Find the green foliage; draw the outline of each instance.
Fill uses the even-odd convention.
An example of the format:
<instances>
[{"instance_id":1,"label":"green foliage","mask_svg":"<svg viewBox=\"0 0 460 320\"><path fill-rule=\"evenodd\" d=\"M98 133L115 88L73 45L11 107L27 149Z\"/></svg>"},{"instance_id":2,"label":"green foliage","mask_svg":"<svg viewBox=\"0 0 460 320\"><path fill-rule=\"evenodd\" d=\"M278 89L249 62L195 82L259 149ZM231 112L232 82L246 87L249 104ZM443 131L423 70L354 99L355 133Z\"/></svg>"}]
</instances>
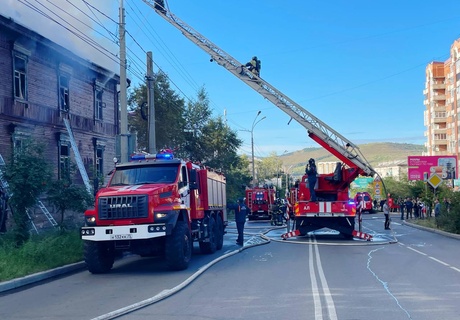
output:
<instances>
[{"instance_id":1,"label":"green foliage","mask_svg":"<svg viewBox=\"0 0 460 320\"><path fill-rule=\"evenodd\" d=\"M185 137L184 132L184 102L171 88L168 80L165 74L160 72L154 75L154 98L155 120L155 136L157 149L180 147L184 142ZM128 103L130 110L130 115L128 121L131 130L137 132L139 150L148 150L148 109L146 105L147 101L147 88L144 84L132 90L128 99Z\"/></svg>"},{"instance_id":2,"label":"green foliage","mask_svg":"<svg viewBox=\"0 0 460 320\"><path fill-rule=\"evenodd\" d=\"M227 201L230 203L241 197L245 197L245 187L249 184L251 179L251 175L249 171L249 161L248 156L244 155L236 159L238 160L230 165L229 169L226 171L227 187Z\"/></svg>"},{"instance_id":3,"label":"green foliage","mask_svg":"<svg viewBox=\"0 0 460 320\"><path fill-rule=\"evenodd\" d=\"M6 281L12 279L21 277L38 272L47 270L64 265L81 261L83 257L83 250L82 243L78 230L63 232L55 232L37 236L33 236L22 245L17 247L14 234L5 234L0 237L0 281Z\"/></svg>"},{"instance_id":4,"label":"green foliage","mask_svg":"<svg viewBox=\"0 0 460 320\"><path fill-rule=\"evenodd\" d=\"M72 179L64 178L65 179L57 180L53 181L50 186L48 192L48 201L55 206L59 213L61 217L60 222L60 228L63 229L64 227L64 220L66 210L71 210L79 212L84 212L93 202L93 196L88 193L85 187L79 185L75 185L72 181Z\"/></svg>"},{"instance_id":5,"label":"green foliage","mask_svg":"<svg viewBox=\"0 0 460 320\"><path fill-rule=\"evenodd\" d=\"M44 146L30 140L22 141L21 147L15 152L9 165L6 166L6 171L5 178L9 181L10 190L13 195L9 201L10 206L13 210L13 217L15 224L15 229L16 241L19 244L27 240L29 236L27 221L28 223L27 209L35 205L39 196L48 188L47 182L50 181L52 175L51 168L43 155L44 150Z\"/></svg>"}]
</instances>

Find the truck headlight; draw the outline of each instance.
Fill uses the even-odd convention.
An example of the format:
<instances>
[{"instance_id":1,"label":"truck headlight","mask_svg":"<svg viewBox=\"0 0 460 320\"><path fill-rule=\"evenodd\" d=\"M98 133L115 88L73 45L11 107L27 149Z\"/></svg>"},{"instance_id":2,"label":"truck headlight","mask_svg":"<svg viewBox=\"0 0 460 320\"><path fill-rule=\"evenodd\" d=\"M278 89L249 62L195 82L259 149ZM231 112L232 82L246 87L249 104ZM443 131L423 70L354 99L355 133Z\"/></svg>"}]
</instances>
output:
<instances>
[{"instance_id":1,"label":"truck headlight","mask_svg":"<svg viewBox=\"0 0 460 320\"><path fill-rule=\"evenodd\" d=\"M155 220L161 220L167 217L169 215L166 213L158 212L156 213L155 214Z\"/></svg>"},{"instance_id":2,"label":"truck headlight","mask_svg":"<svg viewBox=\"0 0 460 320\"><path fill-rule=\"evenodd\" d=\"M85 219L86 225L90 226L94 226L96 224L96 220L95 216L86 216Z\"/></svg>"}]
</instances>

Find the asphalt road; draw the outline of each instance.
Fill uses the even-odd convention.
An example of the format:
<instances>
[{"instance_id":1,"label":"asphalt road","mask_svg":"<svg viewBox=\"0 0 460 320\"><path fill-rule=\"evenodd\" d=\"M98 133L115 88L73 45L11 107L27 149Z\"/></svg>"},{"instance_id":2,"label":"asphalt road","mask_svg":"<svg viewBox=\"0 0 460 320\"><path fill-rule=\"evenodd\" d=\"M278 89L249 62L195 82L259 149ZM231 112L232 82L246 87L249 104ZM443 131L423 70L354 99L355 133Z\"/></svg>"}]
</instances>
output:
<instances>
[{"instance_id":1,"label":"asphalt road","mask_svg":"<svg viewBox=\"0 0 460 320\"><path fill-rule=\"evenodd\" d=\"M460 314L458 295L460 291L460 256L458 252L459 240L400 224L395 214L391 231L383 231L383 214L373 214L364 216L364 231L374 235L374 241L344 240L332 232L319 232L310 237L279 240L284 230L274 230L265 235L273 241L262 240L258 234L271 228L267 222L247 222L246 248L242 250L234 244L236 237L231 228L226 236L223 250L213 255L194 254L190 268L181 272L169 272L161 260L131 257L118 261L111 273L104 275L92 275L84 270L17 290L4 293L0 298L0 319L110 319L117 316L121 319L306 319L383 319L458 319ZM219 262L211 262L218 257L223 257Z\"/></svg>"}]
</instances>

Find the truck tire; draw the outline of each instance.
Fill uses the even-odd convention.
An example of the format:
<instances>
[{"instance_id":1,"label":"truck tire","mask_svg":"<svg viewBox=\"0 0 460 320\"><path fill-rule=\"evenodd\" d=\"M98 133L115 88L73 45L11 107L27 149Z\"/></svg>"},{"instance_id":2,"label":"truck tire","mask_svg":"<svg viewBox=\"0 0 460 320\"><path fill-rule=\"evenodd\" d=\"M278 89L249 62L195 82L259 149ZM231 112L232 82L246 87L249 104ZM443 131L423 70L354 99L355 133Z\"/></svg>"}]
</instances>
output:
<instances>
[{"instance_id":1,"label":"truck tire","mask_svg":"<svg viewBox=\"0 0 460 320\"><path fill-rule=\"evenodd\" d=\"M223 246L224 237L225 229L224 231L224 226L222 218L218 215L217 218L217 224L218 232L217 243L216 248L217 246L217 250L221 250Z\"/></svg>"},{"instance_id":2,"label":"truck tire","mask_svg":"<svg viewBox=\"0 0 460 320\"><path fill-rule=\"evenodd\" d=\"M113 265L115 257L115 251L111 242L102 242L88 241L84 241L84 259L87 266L89 272L96 274L106 273L110 271Z\"/></svg>"},{"instance_id":3,"label":"truck tire","mask_svg":"<svg viewBox=\"0 0 460 320\"><path fill-rule=\"evenodd\" d=\"M206 242L204 241L199 241L199 245L201 253L210 254L216 252L217 248L218 231L217 224L213 216L209 218L208 228L208 232L209 236Z\"/></svg>"},{"instance_id":4,"label":"truck tire","mask_svg":"<svg viewBox=\"0 0 460 320\"><path fill-rule=\"evenodd\" d=\"M191 258L192 250L192 246L191 242L190 231L186 222L182 221L178 221L175 227L172 232L172 234L166 237L165 246L165 258L168 265L172 270L183 270L187 268L189 264Z\"/></svg>"}]
</instances>

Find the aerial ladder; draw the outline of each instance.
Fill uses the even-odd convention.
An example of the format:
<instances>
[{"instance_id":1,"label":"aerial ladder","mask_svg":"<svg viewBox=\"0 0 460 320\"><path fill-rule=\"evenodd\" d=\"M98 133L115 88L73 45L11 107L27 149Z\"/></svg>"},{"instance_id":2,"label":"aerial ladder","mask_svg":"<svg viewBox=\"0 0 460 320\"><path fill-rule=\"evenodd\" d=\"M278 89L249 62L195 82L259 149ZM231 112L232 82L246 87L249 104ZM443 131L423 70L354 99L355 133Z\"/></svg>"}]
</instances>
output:
<instances>
[{"instance_id":1,"label":"aerial ladder","mask_svg":"<svg viewBox=\"0 0 460 320\"><path fill-rule=\"evenodd\" d=\"M309 232L325 227L337 230L347 238L354 237L370 240L372 236L361 232L362 215L358 214L359 233L354 229L356 210L355 204L349 201L348 192L350 183L360 175L372 177L377 174L367 161L357 145L350 141L257 75L252 72L245 66L172 13L166 8L164 0L142 0L158 14L175 27L187 38L210 55L210 61L220 65L272 103L305 128L310 138L319 144L346 165L348 169L339 162L334 173L324 175L319 179L323 187L319 186L324 195L322 201L312 203L309 198L308 184L304 175L295 193L301 195L296 201L295 210L296 220L296 229L292 234L286 235L283 239L291 236L304 235Z\"/></svg>"},{"instance_id":2,"label":"aerial ladder","mask_svg":"<svg viewBox=\"0 0 460 320\"><path fill-rule=\"evenodd\" d=\"M210 61L215 62L225 68L235 76L271 102L287 114L301 125L306 128L309 136L320 145L330 152L336 157L350 167L358 169L352 175L374 176L376 173L362 154L358 146L353 143L278 90L267 82L250 71L242 64L172 13L164 6L164 1L152 0L142 0L153 9L168 22L178 29L182 34L210 55Z\"/></svg>"}]
</instances>

